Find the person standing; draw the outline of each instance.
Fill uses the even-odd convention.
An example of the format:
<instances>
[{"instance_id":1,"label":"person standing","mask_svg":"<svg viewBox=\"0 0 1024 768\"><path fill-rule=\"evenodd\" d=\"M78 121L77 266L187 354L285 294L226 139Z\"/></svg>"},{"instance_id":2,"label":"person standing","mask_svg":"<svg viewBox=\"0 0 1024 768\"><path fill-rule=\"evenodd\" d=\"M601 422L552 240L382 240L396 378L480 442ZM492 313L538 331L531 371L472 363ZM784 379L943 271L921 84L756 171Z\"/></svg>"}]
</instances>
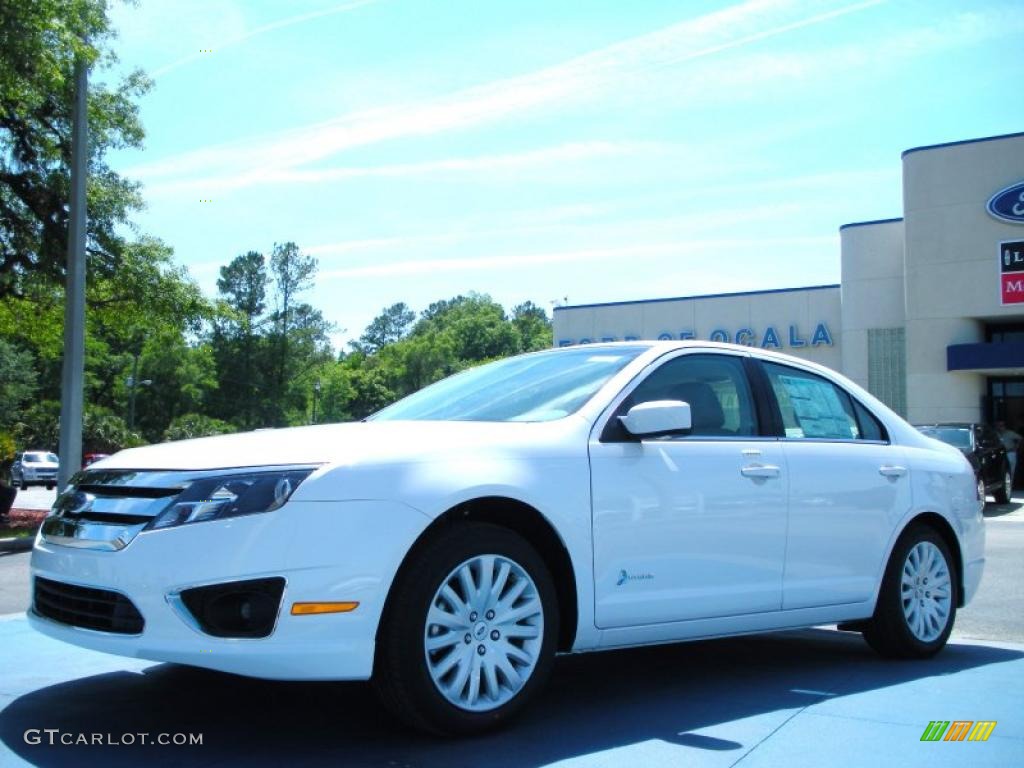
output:
<instances>
[{"instance_id":1,"label":"person standing","mask_svg":"<svg viewBox=\"0 0 1024 768\"><path fill-rule=\"evenodd\" d=\"M1018 454L1018 448L1022 440L1021 435L1008 427L1004 421L1001 420L996 422L995 427L1002 443L1006 450L1010 466L1010 471L1011 479L1015 477Z\"/></svg>"}]
</instances>

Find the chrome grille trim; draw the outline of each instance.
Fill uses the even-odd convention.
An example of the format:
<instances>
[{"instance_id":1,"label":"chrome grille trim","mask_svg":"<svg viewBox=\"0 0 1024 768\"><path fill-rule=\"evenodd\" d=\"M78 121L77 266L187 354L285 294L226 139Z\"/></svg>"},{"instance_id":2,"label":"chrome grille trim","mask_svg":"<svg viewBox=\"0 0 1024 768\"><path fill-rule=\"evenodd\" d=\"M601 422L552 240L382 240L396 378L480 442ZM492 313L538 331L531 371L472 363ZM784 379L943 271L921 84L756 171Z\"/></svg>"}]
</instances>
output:
<instances>
[{"instance_id":1,"label":"chrome grille trim","mask_svg":"<svg viewBox=\"0 0 1024 768\"><path fill-rule=\"evenodd\" d=\"M196 470L118 470L89 468L75 475L66 491L59 496L41 529L41 540L60 546L117 552L127 546L158 515L174 502L194 482L212 477L312 468L310 464Z\"/></svg>"}]
</instances>

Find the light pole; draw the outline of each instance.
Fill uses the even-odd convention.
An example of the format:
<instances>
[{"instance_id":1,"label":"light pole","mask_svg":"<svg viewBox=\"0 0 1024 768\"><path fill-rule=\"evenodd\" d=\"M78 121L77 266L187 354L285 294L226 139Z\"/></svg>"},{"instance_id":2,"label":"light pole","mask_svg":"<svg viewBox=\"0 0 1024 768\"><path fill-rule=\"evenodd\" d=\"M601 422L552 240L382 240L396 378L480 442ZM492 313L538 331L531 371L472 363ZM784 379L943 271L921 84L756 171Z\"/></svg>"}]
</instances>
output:
<instances>
[{"instance_id":1,"label":"light pole","mask_svg":"<svg viewBox=\"0 0 1024 768\"><path fill-rule=\"evenodd\" d=\"M133 431L135 416L135 401L137 390L139 386L149 386L153 383L151 379L138 380L138 355L133 360L133 367L132 374L126 379L126 386L128 390L129 402L129 409L127 426L129 431Z\"/></svg>"},{"instance_id":2,"label":"light pole","mask_svg":"<svg viewBox=\"0 0 1024 768\"><path fill-rule=\"evenodd\" d=\"M88 155L87 140L87 96L88 68L84 59L80 55L75 63L72 129L71 185L69 208L64 330L64 348L62 364L61 407L59 430L59 448L61 459L57 482L58 491L63 491L71 476L81 466L82 452L82 431L84 396L84 363L86 256L85 249L87 220L86 211L86 184Z\"/></svg>"},{"instance_id":3,"label":"light pole","mask_svg":"<svg viewBox=\"0 0 1024 768\"><path fill-rule=\"evenodd\" d=\"M313 398L312 421L313 425L317 423L317 409L321 391L321 382L318 378L313 385Z\"/></svg>"}]
</instances>

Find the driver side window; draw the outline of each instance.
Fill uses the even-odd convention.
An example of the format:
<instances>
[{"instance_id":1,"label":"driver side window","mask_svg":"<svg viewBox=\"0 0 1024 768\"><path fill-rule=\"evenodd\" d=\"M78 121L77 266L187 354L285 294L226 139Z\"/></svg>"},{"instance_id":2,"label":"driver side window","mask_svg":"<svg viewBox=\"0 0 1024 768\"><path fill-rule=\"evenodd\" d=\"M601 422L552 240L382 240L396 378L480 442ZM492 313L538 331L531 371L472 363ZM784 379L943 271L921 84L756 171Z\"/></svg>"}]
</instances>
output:
<instances>
[{"instance_id":1,"label":"driver side window","mask_svg":"<svg viewBox=\"0 0 1024 768\"><path fill-rule=\"evenodd\" d=\"M669 360L649 375L631 394L620 409L621 414L637 404L657 400L679 400L689 403L691 410L693 427L689 436L755 436L757 431L753 400L741 358L729 355L709 354L688 354Z\"/></svg>"}]
</instances>

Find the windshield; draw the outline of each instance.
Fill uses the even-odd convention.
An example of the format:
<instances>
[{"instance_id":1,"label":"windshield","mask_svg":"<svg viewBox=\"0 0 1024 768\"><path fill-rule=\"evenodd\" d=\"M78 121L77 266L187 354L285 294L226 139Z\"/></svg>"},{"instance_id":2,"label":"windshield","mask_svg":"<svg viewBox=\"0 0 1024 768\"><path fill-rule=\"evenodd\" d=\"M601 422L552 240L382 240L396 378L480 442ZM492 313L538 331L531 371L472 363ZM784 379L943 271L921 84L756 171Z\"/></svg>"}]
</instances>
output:
<instances>
[{"instance_id":1,"label":"windshield","mask_svg":"<svg viewBox=\"0 0 1024 768\"><path fill-rule=\"evenodd\" d=\"M32 452L24 454L24 461L31 463L58 463L58 459L56 455L52 453L36 452Z\"/></svg>"},{"instance_id":2,"label":"windshield","mask_svg":"<svg viewBox=\"0 0 1024 768\"><path fill-rule=\"evenodd\" d=\"M923 434L962 449L971 449L971 432L968 428L952 427L920 427L919 429Z\"/></svg>"},{"instance_id":3,"label":"windshield","mask_svg":"<svg viewBox=\"0 0 1024 768\"><path fill-rule=\"evenodd\" d=\"M538 353L505 359L468 370L439 382L411 395L369 418L376 420L535 421L548 421L561 418L577 411L615 374L644 351L645 347L593 348L582 347Z\"/></svg>"}]
</instances>

